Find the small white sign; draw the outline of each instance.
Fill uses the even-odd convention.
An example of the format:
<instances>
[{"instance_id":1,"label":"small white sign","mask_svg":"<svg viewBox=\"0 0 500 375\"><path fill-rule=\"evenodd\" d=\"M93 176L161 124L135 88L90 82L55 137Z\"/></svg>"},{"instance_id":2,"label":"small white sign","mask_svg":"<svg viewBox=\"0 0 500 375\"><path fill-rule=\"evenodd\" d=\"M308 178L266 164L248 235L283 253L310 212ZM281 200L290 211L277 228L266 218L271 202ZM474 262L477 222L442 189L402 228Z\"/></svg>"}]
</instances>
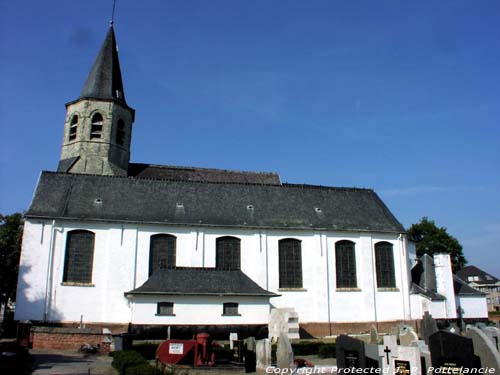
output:
<instances>
[{"instance_id":1,"label":"small white sign","mask_svg":"<svg viewBox=\"0 0 500 375\"><path fill-rule=\"evenodd\" d=\"M169 353L172 354L183 354L183 343L170 343L169 346Z\"/></svg>"}]
</instances>

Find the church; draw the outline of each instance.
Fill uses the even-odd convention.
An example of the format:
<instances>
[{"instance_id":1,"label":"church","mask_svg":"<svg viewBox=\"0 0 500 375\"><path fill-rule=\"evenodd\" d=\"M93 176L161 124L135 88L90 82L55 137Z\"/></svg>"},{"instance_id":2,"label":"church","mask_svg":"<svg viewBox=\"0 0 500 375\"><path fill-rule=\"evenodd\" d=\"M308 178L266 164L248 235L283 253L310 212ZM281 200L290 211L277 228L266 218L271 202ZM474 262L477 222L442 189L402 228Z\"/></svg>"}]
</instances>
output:
<instances>
[{"instance_id":1,"label":"church","mask_svg":"<svg viewBox=\"0 0 500 375\"><path fill-rule=\"evenodd\" d=\"M61 156L57 171L45 171L41 173L25 222L17 297L16 319L35 322L107 327L116 332L131 330L139 332L170 327L176 332L238 332L260 336L265 335L273 311L287 311L294 320L294 334L317 337L367 331L372 324L385 328L400 322L416 323L427 310L436 318L445 320L487 318L486 296L453 280L449 255L442 254L417 260L414 245L408 238L404 228L373 190L283 183L278 174L135 163L129 162L135 111L126 101L113 24L111 25L78 99L67 102Z\"/></svg>"}]
</instances>

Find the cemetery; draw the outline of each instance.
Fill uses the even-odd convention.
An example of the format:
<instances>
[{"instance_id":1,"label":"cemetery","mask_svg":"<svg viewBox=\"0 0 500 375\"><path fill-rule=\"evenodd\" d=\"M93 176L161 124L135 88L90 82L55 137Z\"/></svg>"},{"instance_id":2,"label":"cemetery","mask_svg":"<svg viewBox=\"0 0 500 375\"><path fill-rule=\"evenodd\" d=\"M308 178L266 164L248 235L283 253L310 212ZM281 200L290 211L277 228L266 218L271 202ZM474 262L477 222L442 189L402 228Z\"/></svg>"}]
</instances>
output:
<instances>
[{"instance_id":1,"label":"cemetery","mask_svg":"<svg viewBox=\"0 0 500 375\"><path fill-rule=\"evenodd\" d=\"M240 338L233 332L223 344L210 339L208 335L200 334L193 340L182 340L170 339L161 343L156 353L157 367L163 371L180 369L188 374L192 371L217 373L298 374L403 374L407 375L442 374L500 374L500 355L499 346L500 330L497 326L480 323L464 326L462 331L455 323L439 330L437 322L427 312L417 330L402 323L393 327L389 333L380 333L374 324L369 333L348 335L344 334L320 340L300 340L296 338L290 338L288 332L281 332L277 338L274 332L269 338L256 339L252 337Z\"/></svg>"}]
</instances>

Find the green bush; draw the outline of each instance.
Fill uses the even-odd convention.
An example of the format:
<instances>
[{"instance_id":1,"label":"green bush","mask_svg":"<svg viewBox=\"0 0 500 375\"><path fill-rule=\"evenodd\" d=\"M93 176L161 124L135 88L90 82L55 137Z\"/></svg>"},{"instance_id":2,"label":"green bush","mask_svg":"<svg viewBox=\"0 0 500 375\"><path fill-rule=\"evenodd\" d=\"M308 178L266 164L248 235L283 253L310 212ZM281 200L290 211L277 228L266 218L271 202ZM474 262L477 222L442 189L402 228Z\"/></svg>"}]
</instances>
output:
<instances>
[{"instance_id":1,"label":"green bush","mask_svg":"<svg viewBox=\"0 0 500 375\"><path fill-rule=\"evenodd\" d=\"M156 359L156 352L158 348L159 344L145 342L147 343L134 344L132 349L142 355L145 359L149 360L153 360Z\"/></svg>"},{"instance_id":2,"label":"green bush","mask_svg":"<svg viewBox=\"0 0 500 375\"><path fill-rule=\"evenodd\" d=\"M319 347L318 352L318 356L321 358L336 358L336 348L335 344L321 344Z\"/></svg>"},{"instance_id":3,"label":"green bush","mask_svg":"<svg viewBox=\"0 0 500 375\"><path fill-rule=\"evenodd\" d=\"M317 355L319 351L320 346L325 344L321 342L317 341L300 341L300 342L292 344L292 348L295 356L299 355L297 356L313 355Z\"/></svg>"},{"instance_id":4,"label":"green bush","mask_svg":"<svg viewBox=\"0 0 500 375\"><path fill-rule=\"evenodd\" d=\"M161 371L158 369L153 367L149 364L148 363L144 363L142 364L136 365L129 367L128 366L125 370L124 375L163 375Z\"/></svg>"},{"instance_id":5,"label":"green bush","mask_svg":"<svg viewBox=\"0 0 500 375\"><path fill-rule=\"evenodd\" d=\"M113 357L112 366L119 371L120 375L125 375L125 370L130 367L136 366L138 365L147 364L146 359L138 353L134 351L116 351Z\"/></svg>"}]
</instances>

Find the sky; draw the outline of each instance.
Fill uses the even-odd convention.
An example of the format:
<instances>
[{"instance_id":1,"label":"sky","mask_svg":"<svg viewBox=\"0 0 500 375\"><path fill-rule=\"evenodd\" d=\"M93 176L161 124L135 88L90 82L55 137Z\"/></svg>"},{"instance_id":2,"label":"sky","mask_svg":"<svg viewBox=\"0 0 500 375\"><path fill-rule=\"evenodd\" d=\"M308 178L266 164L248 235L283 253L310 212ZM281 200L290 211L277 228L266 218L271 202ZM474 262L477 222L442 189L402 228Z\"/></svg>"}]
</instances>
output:
<instances>
[{"instance_id":1,"label":"sky","mask_svg":"<svg viewBox=\"0 0 500 375\"><path fill-rule=\"evenodd\" d=\"M146 1L116 0L115 25L127 103L136 110L131 161L145 163L278 172L283 182L374 188L405 228L425 217L433 220L461 242L468 262L500 277L500 2L496 0L353 1L327 0L152 0ZM56 169L60 154L66 103L77 98L110 24L112 0L0 2L0 213L7 214L28 209L40 171Z\"/></svg>"}]
</instances>

